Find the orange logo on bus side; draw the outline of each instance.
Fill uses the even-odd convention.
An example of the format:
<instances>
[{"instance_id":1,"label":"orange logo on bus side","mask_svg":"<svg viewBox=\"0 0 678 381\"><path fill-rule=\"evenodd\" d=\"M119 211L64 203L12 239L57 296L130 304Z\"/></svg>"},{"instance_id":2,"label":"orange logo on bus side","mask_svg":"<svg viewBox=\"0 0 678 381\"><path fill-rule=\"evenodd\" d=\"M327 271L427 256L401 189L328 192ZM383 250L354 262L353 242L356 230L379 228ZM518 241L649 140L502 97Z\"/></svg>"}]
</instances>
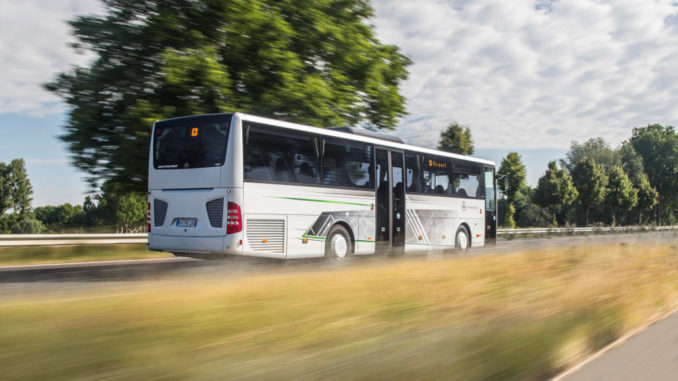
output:
<instances>
[{"instance_id":1,"label":"orange logo on bus side","mask_svg":"<svg viewBox=\"0 0 678 381\"><path fill-rule=\"evenodd\" d=\"M198 136L198 129L199 128L196 127L192 128L191 132L191 136L194 137Z\"/></svg>"}]
</instances>

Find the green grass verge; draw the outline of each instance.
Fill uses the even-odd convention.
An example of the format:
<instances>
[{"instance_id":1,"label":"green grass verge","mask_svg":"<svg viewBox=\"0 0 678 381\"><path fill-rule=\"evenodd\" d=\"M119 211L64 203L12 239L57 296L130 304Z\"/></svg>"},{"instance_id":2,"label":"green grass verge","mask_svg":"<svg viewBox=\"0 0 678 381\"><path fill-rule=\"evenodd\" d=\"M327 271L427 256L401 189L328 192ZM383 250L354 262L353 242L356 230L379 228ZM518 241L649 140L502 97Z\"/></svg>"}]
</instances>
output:
<instances>
[{"instance_id":1,"label":"green grass verge","mask_svg":"<svg viewBox=\"0 0 678 381\"><path fill-rule=\"evenodd\" d=\"M228 279L209 271L201 280L194 276L162 280L90 286L85 290L46 294L35 292L8 294L0 300L0 365L4 379L246 379L337 379L390 379L401 380L424 379L539 380L553 375L634 328L678 306L678 245L610 245L435 260L406 259L335 270L318 270L306 273L260 273Z\"/></svg>"},{"instance_id":2,"label":"green grass verge","mask_svg":"<svg viewBox=\"0 0 678 381\"><path fill-rule=\"evenodd\" d=\"M146 244L118 244L114 245L92 245L70 246L50 246L46 247L34 246L12 247L4 247L0 248L0 266L55 263L89 261L119 260L126 259L143 259L172 257L171 253L152 251L148 251Z\"/></svg>"}]
</instances>

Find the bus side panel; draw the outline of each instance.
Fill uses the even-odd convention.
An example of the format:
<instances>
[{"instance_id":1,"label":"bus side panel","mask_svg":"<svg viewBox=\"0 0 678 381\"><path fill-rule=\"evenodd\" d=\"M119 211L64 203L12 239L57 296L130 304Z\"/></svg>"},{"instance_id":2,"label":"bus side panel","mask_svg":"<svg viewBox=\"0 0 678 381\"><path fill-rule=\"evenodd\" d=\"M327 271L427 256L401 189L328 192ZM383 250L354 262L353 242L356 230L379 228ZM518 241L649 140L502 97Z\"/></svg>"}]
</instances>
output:
<instances>
[{"instance_id":1,"label":"bus side panel","mask_svg":"<svg viewBox=\"0 0 678 381\"><path fill-rule=\"evenodd\" d=\"M484 200L422 195L418 194L407 194L407 203L406 251L434 250L449 249L453 248L455 244L455 235L458 227L465 223L469 228L473 247L483 246L484 241L483 233L484 221Z\"/></svg>"},{"instance_id":2,"label":"bus side panel","mask_svg":"<svg viewBox=\"0 0 678 381\"><path fill-rule=\"evenodd\" d=\"M244 216L246 228L244 254L248 255L263 256L279 255L289 258L320 257L324 255L324 248L327 231L338 222L347 225L354 236L356 243L356 254L374 253L374 212L371 208L374 201L374 191L368 191L268 183L244 182ZM282 247L279 236L282 228L284 236Z\"/></svg>"}]
</instances>

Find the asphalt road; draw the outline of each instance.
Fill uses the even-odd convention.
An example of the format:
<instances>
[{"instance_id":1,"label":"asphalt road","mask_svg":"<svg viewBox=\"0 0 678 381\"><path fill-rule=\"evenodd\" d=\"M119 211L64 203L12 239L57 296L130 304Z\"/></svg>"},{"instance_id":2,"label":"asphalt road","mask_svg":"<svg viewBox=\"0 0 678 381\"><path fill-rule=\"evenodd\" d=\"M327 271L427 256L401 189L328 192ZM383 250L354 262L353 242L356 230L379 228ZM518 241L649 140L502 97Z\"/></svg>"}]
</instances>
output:
<instances>
[{"instance_id":1,"label":"asphalt road","mask_svg":"<svg viewBox=\"0 0 678 381\"><path fill-rule=\"evenodd\" d=\"M238 275L258 271L310 271L327 269L338 265L325 263L322 259L281 261L262 258L240 257L229 257L219 260L209 261L185 258L66 263L62 264L11 266L0 267L0 283L70 281L83 282L119 281L140 280L180 274L184 275L214 273L225 276ZM451 254L438 251L409 254L406 257L425 257L435 260L451 255L466 256L513 252L527 250L557 248L580 245L626 243L659 242L678 242L678 231L652 232L583 236L563 236L527 239L501 240L494 246L470 250L464 254ZM400 259L382 256L355 257L349 266Z\"/></svg>"},{"instance_id":2,"label":"asphalt road","mask_svg":"<svg viewBox=\"0 0 678 381\"><path fill-rule=\"evenodd\" d=\"M651 325L645 330L630 338L626 341L604 353L600 357L586 363L582 367L560 379L570 381L609 380L621 381L626 380L678 380L678 311L671 315Z\"/></svg>"}]
</instances>

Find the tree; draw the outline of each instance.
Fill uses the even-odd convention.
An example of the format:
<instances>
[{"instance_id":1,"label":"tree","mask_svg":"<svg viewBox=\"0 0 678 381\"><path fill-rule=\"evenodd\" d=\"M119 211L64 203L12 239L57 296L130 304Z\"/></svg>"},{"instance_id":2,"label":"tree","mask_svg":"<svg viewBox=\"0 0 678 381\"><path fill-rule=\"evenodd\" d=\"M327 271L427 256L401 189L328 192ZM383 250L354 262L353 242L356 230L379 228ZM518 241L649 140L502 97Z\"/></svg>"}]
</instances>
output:
<instances>
[{"instance_id":1,"label":"tree","mask_svg":"<svg viewBox=\"0 0 678 381\"><path fill-rule=\"evenodd\" d=\"M621 166L614 166L609 170L608 179L609 177L607 194L605 198L605 203L610 207L612 215L612 225L616 225L616 216L618 211L628 211L637 204L637 191L624 171Z\"/></svg>"},{"instance_id":2,"label":"tree","mask_svg":"<svg viewBox=\"0 0 678 381\"><path fill-rule=\"evenodd\" d=\"M516 152L510 152L502 161L499 169L497 173L498 183L499 188L502 190L503 194L507 196L508 200L507 211L504 222L504 226L511 227L515 227L514 215L516 210L515 205L515 200L516 196L525 186L525 180L526 176L525 167L521 160L520 155Z\"/></svg>"},{"instance_id":3,"label":"tree","mask_svg":"<svg viewBox=\"0 0 678 381\"><path fill-rule=\"evenodd\" d=\"M48 206L36 208L34 212L37 219L47 226L59 226L78 225L82 225L85 215L85 213L80 205L73 206L69 203L65 203L57 206Z\"/></svg>"},{"instance_id":4,"label":"tree","mask_svg":"<svg viewBox=\"0 0 678 381\"><path fill-rule=\"evenodd\" d=\"M646 177L646 175L643 163L643 159L635 150L629 141L624 141L615 153L618 158L619 165L621 165L624 171L634 184L638 184L641 180L641 178Z\"/></svg>"},{"instance_id":5,"label":"tree","mask_svg":"<svg viewBox=\"0 0 678 381\"><path fill-rule=\"evenodd\" d=\"M555 161L551 161L548 165L548 168L544 175L538 180L538 184L534 194L534 201L537 205L551 209L553 223L557 224L555 216L557 207L561 205L567 205L573 202L577 198L578 193L572 182L572 179L565 169L559 169Z\"/></svg>"},{"instance_id":6,"label":"tree","mask_svg":"<svg viewBox=\"0 0 678 381\"><path fill-rule=\"evenodd\" d=\"M474 151L474 147L469 127L463 127L457 123L455 121L440 133L440 141L438 147L439 150L466 155L472 155Z\"/></svg>"},{"instance_id":7,"label":"tree","mask_svg":"<svg viewBox=\"0 0 678 381\"><path fill-rule=\"evenodd\" d=\"M587 227L589 223L589 213L592 206L599 204L604 200L605 196L608 179L603 170L602 166L598 165L591 157L580 160L572 170L572 177L573 183L579 194L578 199L585 210L585 218Z\"/></svg>"},{"instance_id":8,"label":"tree","mask_svg":"<svg viewBox=\"0 0 678 381\"><path fill-rule=\"evenodd\" d=\"M654 187L653 188L646 176L642 176L634 186L637 191L638 201L636 207L638 215L638 224L642 224L643 218L643 214L651 211L658 201L658 193Z\"/></svg>"},{"instance_id":9,"label":"tree","mask_svg":"<svg viewBox=\"0 0 678 381\"><path fill-rule=\"evenodd\" d=\"M566 154L566 158L559 161L561 165L571 172L576 164L583 159L590 158L594 160L598 164L600 164L606 172L611 166L618 164L618 159L608 143L602 137L598 137L589 139L581 144L580 144L575 141L572 142L570 150Z\"/></svg>"},{"instance_id":10,"label":"tree","mask_svg":"<svg viewBox=\"0 0 678 381\"><path fill-rule=\"evenodd\" d=\"M13 159L9 165L0 162L0 216L10 209L23 216L30 211L33 190L25 168L23 159Z\"/></svg>"},{"instance_id":11,"label":"tree","mask_svg":"<svg viewBox=\"0 0 678 381\"><path fill-rule=\"evenodd\" d=\"M374 13L367 0L313 0L301 2L294 0L241 0L225 1L203 0L104 0L105 15L79 17L70 22L77 40L76 49L93 51L95 58L90 66L63 73L45 87L63 98L70 106L69 117L62 137L72 154L74 165L88 173L91 185L110 179L126 190L145 191L150 127L154 120L199 113L240 111L320 126L361 124L374 129L394 127L398 119L405 114L404 99L397 86L408 76L407 67L411 62L396 46L380 44L369 21Z\"/></svg>"},{"instance_id":12,"label":"tree","mask_svg":"<svg viewBox=\"0 0 678 381\"><path fill-rule=\"evenodd\" d=\"M645 171L651 184L658 192L659 221L661 225L661 214L663 208L674 209L678 207L678 135L672 126L665 127L658 124L654 124L643 128L634 128L630 142L634 149L642 158Z\"/></svg>"},{"instance_id":13,"label":"tree","mask_svg":"<svg viewBox=\"0 0 678 381\"><path fill-rule=\"evenodd\" d=\"M530 203L525 205L522 209L518 211L516 221L518 226L522 227L526 227L547 226L552 224L553 218L548 211L534 204Z\"/></svg>"},{"instance_id":14,"label":"tree","mask_svg":"<svg viewBox=\"0 0 678 381\"><path fill-rule=\"evenodd\" d=\"M135 192L120 192L110 180L103 184L98 206L98 215L100 223L115 226L117 231L122 232L133 232L142 231L146 223L147 211L147 200L146 195Z\"/></svg>"},{"instance_id":15,"label":"tree","mask_svg":"<svg viewBox=\"0 0 678 381\"><path fill-rule=\"evenodd\" d=\"M636 205L634 213L638 217L637 221L638 225L643 223L643 215L652 211L658 200L658 194L655 188L650 183L644 168L643 159L635 150L630 141L625 141L617 151L617 156L619 157L621 165L624 171L628 176L638 193L638 202Z\"/></svg>"},{"instance_id":16,"label":"tree","mask_svg":"<svg viewBox=\"0 0 678 381\"><path fill-rule=\"evenodd\" d=\"M12 225L11 230L11 234L37 234L41 233L44 229L42 222L34 218L20 218L17 222Z\"/></svg>"}]
</instances>

